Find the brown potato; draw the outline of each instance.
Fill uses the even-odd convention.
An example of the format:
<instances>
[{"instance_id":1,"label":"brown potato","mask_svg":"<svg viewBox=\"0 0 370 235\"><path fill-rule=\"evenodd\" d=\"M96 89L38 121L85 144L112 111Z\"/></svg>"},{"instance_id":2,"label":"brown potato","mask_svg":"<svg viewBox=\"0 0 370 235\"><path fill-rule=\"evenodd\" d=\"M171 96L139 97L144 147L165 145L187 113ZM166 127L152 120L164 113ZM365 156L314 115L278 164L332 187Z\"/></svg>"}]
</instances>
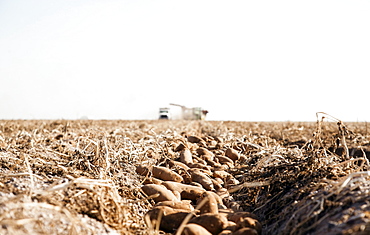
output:
<instances>
[{"instance_id":1,"label":"brown potato","mask_svg":"<svg viewBox=\"0 0 370 235\"><path fill-rule=\"evenodd\" d=\"M215 140L219 143L223 143L223 138L221 137L215 136L213 137L214 139Z\"/></svg>"},{"instance_id":2,"label":"brown potato","mask_svg":"<svg viewBox=\"0 0 370 235\"><path fill-rule=\"evenodd\" d=\"M259 221L250 217L241 217L236 221L237 229L244 228L251 228L255 229L258 233L259 234L261 234L262 230L262 226L259 222Z\"/></svg>"},{"instance_id":3,"label":"brown potato","mask_svg":"<svg viewBox=\"0 0 370 235\"><path fill-rule=\"evenodd\" d=\"M143 181L144 186L146 184L158 184L158 185L162 184L163 181L159 179L153 178L155 177L151 177L149 178L145 178L144 183Z\"/></svg>"},{"instance_id":4,"label":"brown potato","mask_svg":"<svg viewBox=\"0 0 370 235\"><path fill-rule=\"evenodd\" d=\"M211 169L211 167L201 163L195 163L187 165L191 168L205 169L206 170L210 171Z\"/></svg>"},{"instance_id":5,"label":"brown potato","mask_svg":"<svg viewBox=\"0 0 370 235\"><path fill-rule=\"evenodd\" d=\"M198 155L204 157L206 160L211 161L214 159L214 154L210 151L207 149L203 147L199 147L196 151Z\"/></svg>"},{"instance_id":6,"label":"brown potato","mask_svg":"<svg viewBox=\"0 0 370 235\"><path fill-rule=\"evenodd\" d=\"M237 185L240 184L240 180L239 182L238 180L233 177L235 176L229 175L225 180L225 184L227 184L229 186L233 185Z\"/></svg>"},{"instance_id":7,"label":"brown potato","mask_svg":"<svg viewBox=\"0 0 370 235\"><path fill-rule=\"evenodd\" d=\"M216 214L218 213L218 203L215 197L215 194L210 191L207 191L202 194L202 196L197 200L197 204L204 200L207 200L203 206L199 208L201 214L209 213Z\"/></svg>"},{"instance_id":8,"label":"brown potato","mask_svg":"<svg viewBox=\"0 0 370 235\"><path fill-rule=\"evenodd\" d=\"M136 167L136 173L138 173L140 175L145 176L149 174L149 172L150 172L148 167L146 166L139 165L137 166Z\"/></svg>"},{"instance_id":9,"label":"brown potato","mask_svg":"<svg viewBox=\"0 0 370 235\"><path fill-rule=\"evenodd\" d=\"M181 193L180 193L176 191L172 191L172 192L179 201L181 201Z\"/></svg>"},{"instance_id":10,"label":"brown potato","mask_svg":"<svg viewBox=\"0 0 370 235\"><path fill-rule=\"evenodd\" d=\"M231 168L232 168L234 167L230 167L230 166L226 164L222 164L221 167L217 168L217 170L227 170Z\"/></svg>"},{"instance_id":11,"label":"brown potato","mask_svg":"<svg viewBox=\"0 0 370 235\"><path fill-rule=\"evenodd\" d=\"M211 234L208 230L201 226L197 224L191 223L190 223L186 225L185 226L181 234L184 235L211 235Z\"/></svg>"},{"instance_id":12,"label":"brown potato","mask_svg":"<svg viewBox=\"0 0 370 235\"><path fill-rule=\"evenodd\" d=\"M215 235L220 233L226 226L227 225L227 221L226 217L219 214L214 214L206 213L208 214L203 214L197 217L192 218L189 222L189 223L193 223L198 224L205 228L211 233Z\"/></svg>"},{"instance_id":13,"label":"brown potato","mask_svg":"<svg viewBox=\"0 0 370 235\"><path fill-rule=\"evenodd\" d=\"M188 185L190 185L194 186L199 187L205 191L203 187L200 183L196 182L192 182Z\"/></svg>"},{"instance_id":14,"label":"brown potato","mask_svg":"<svg viewBox=\"0 0 370 235\"><path fill-rule=\"evenodd\" d=\"M207 164L213 167L214 168L220 168L222 166L217 160L217 159L213 160L206 160Z\"/></svg>"},{"instance_id":15,"label":"brown potato","mask_svg":"<svg viewBox=\"0 0 370 235\"><path fill-rule=\"evenodd\" d=\"M180 162L181 162L189 166L191 164L193 164L193 159L191 151L189 149L185 149L181 151L180 156Z\"/></svg>"},{"instance_id":16,"label":"brown potato","mask_svg":"<svg viewBox=\"0 0 370 235\"><path fill-rule=\"evenodd\" d=\"M174 232L175 230L179 228L183 221L189 213L187 212L180 211L178 212L164 216L161 221L161 227L163 230L164 231Z\"/></svg>"},{"instance_id":17,"label":"brown potato","mask_svg":"<svg viewBox=\"0 0 370 235\"><path fill-rule=\"evenodd\" d=\"M230 230L226 229L224 230L220 233L217 235L232 235L233 232Z\"/></svg>"},{"instance_id":18,"label":"brown potato","mask_svg":"<svg viewBox=\"0 0 370 235\"><path fill-rule=\"evenodd\" d=\"M231 200L229 200L226 205L227 207L234 211L240 211L242 210L241 206L238 202Z\"/></svg>"},{"instance_id":19,"label":"brown potato","mask_svg":"<svg viewBox=\"0 0 370 235\"><path fill-rule=\"evenodd\" d=\"M212 182L214 186L215 191L216 190L220 190L219 189L223 188L223 182L218 181L221 179L216 180L216 179L211 178Z\"/></svg>"},{"instance_id":20,"label":"brown potato","mask_svg":"<svg viewBox=\"0 0 370 235\"><path fill-rule=\"evenodd\" d=\"M176 230L181 224L182 222L188 214L188 211L179 209L174 209L170 207L164 206L157 206L159 207L155 207L147 213L150 219L151 224L152 222L152 226L153 228L159 219L160 223L160 229L166 232L172 232Z\"/></svg>"},{"instance_id":21,"label":"brown potato","mask_svg":"<svg viewBox=\"0 0 370 235\"><path fill-rule=\"evenodd\" d=\"M141 188L146 195L151 196L157 194L158 194L158 196L153 198L153 199L155 202L168 201L179 201L179 199L169 190L165 187L161 185L151 184L146 184L148 185L143 185L142 188Z\"/></svg>"},{"instance_id":22,"label":"brown potato","mask_svg":"<svg viewBox=\"0 0 370 235\"><path fill-rule=\"evenodd\" d=\"M227 178L230 174L227 172L223 170L217 170L213 172L213 177L217 178L226 179L226 176Z\"/></svg>"},{"instance_id":23,"label":"brown potato","mask_svg":"<svg viewBox=\"0 0 370 235\"><path fill-rule=\"evenodd\" d=\"M216 192L209 192L215 197L216 201L219 206L219 208L221 208L220 205L223 205L223 201L221 197L220 198L220 194L219 196Z\"/></svg>"},{"instance_id":24,"label":"brown potato","mask_svg":"<svg viewBox=\"0 0 370 235\"><path fill-rule=\"evenodd\" d=\"M188 212L190 212L194 210L194 207L192 205L190 200L183 200L181 201L163 201L156 204L155 207L165 206L170 207L174 209L179 209L184 210Z\"/></svg>"},{"instance_id":25,"label":"brown potato","mask_svg":"<svg viewBox=\"0 0 370 235\"><path fill-rule=\"evenodd\" d=\"M203 188L207 190L214 191L214 186L212 181L210 177L206 176L208 175L204 173L203 172L196 168L192 168L194 169L191 169L191 179L196 182L200 183L203 187Z\"/></svg>"},{"instance_id":26,"label":"brown potato","mask_svg":"<svg viewBox=\"0 0 370 235\"><path fill-rule=\"evenodd\" d=\"M233 235L258 235L258 233L255 229L249 228L242 228L238 230L235 232L231 234Z\"/></svg>"},{"instance_id":27,"label":"brown potato","mask_svg":"<svg viewBox=\"0 0 370 235\"><path fill-rule=\"evenodd\" d=\"M239 159L240 162L245 162L249 160L248 157L247 157L243 155L241 155Z\"/></svg>"},{"instance_id":28,"label":"brown potato","mask_svg":"<svg viewBox=\"0 0 370 235\"><path fill-rule=\"evenodd\" d=\"M160 166L153 166L152 173L153 177L161 179L165 181L169 181L182 182L183 180L182 176L180 175L168 168Z\"/></svg>"},{"instance_id":29,"label":"brown potato","mask_svg":"<svg viewBox=\"0 0 370 235\"><path fill-rule=\"evenodd\" d=\"M215 157L221 164L225 164L233 166L234 165L234 161L228 157L227 156L217 155Z\"/></svg>"},{"instance_id":30,"label":"brown potato","mask_svg":"<svg viewBox=\"0 0 370 235\"><path fill-rule=\"evenodd\" d=\"M189 166L188 166L182 162L171 160L169 160L168 163L171 168L174 167L178 168L182 168L184 170L188 170L189 168Z\"/></svg>"},{"instance_id":31,"label":"brown potato","mask_svg":"<svg viewBox=\"0 0 370 235\"><path fill-rule=\"evenodd\" d=\"M176 152L178 152L183 150L187 147L183 144L185 143L181 143L173 150Z\"/></svg>"},{"instance_id":32,"label":"brown potato","mask_svg":"<svg viewBox=\"0 0 370 235\"><path fill-rule=\"evenodd\" d=\"M167 181L162 184L168 189L175 192L175 191L180 193L182 199L186 199L194 201L198 199L205 191L202 187L199 187L185 184L176 182Z\"/></svg>"},{"instance_id":33,"label":"brown potato","mask_svg":"<svg viewBox=\"0 0 370 235\"><path fill-rule=\"evenodd\" d=\"M227 189L223 188L220 189L216 191L218 192L216 192L218 196L222 199L229 198L230 196L230 194Z\"/></svg>"},{"instance_id":34,"label":"brown potato","mask_svg":"<svg viewBox=\"0 0 370 235\"><path fill-rule=\"evenodd\" d=\"M200 143L204 141L203 139L197 136L188 136L187 139L189 142L194 143Z\"/></svg>"},{"instance_id":35,"label":"brown potato","mask_svg":"<svg viewBox=\"0 0 370 235\"><path fill-rule=\"evenodd\" d=\"M193 156L193 160L195 160L192 162L196 163L200 163L204 165L207 165L207 161L206 160L201 158L197 156Z\"/></svg>"},{"instance_id":36,"label":"brown potato","mask_svg":"<svg viewBox=\"0 0 370 235\"><path fill-rule=\"evenodd\" d=\"M225 155L229 158L235 162L235 161L239 160L240 156L237 150L230 148L229 148L225 151Z\"/></svg>"},{"instance_id":37,"label":"brown potato","mask_svg":"<svg viewBox=\"0 0 370 235\"><path fill-rule=\"evenodd\" d=\"M256 215L250 212L237 212L233 213L230 213L227 215L227 219L230 221L232 221L236 223L237 223L237 221L241 218L245 217L249 217L257 220L258 219Z\"/></svg>"},{"instance_id":38,"label":"brown potato","mask_svg":"<svg viewBox=\"0 0 370 235\"><path fill-rule=\"evenodd\" d=\"M224 183L224 181L220 178L215 178L213 179L215 184L216 181L218 183L216 184L223 185Z\"/></svg>"},{"instance_id":39,"label":"brown potato","mask_svg":"<svg viewBox=\"0 0 370 235\"><path fill-rule=\"evenodd\" d=\"M233 232L237 230L237 226L235 222L229 221L228 221L226 225L225 230L229 230L229 231Z\"/></svg>"},{"instance_id":40,"label":"brown potato","mask_svg":"<svg viewBox=\"0 0 370 235\"><path fill-rule=\"evenodd\" d=\"M218 144L216 140L209 140L207 144L207 145L209 149L216 149L217 148L217 144Z\"/></svg>"}]
</instances>

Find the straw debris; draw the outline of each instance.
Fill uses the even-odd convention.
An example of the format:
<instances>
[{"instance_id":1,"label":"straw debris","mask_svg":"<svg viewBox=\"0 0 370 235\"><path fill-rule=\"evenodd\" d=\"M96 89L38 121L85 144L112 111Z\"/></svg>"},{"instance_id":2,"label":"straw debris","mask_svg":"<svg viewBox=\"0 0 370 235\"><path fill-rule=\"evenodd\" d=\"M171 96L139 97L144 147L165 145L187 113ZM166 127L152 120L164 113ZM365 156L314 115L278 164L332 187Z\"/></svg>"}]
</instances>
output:
<instances>
[{"instance_id":1,"label":"straw debris","mask_svg":"<svg viewBox=\"0 0 370 235\"><path fill-rule=\"evenodd\" d=\"M262 123L240 122L181 121L35 120L0 120L0 234L180 234L207 230L211 234L322 234L368 234L370 230L370 207L368 203L370 188L370 142L366 123L346 123L326 113L318 112L316 123ZM215 221L209 225L202 221Z\"/></svg>"}]
</instances>

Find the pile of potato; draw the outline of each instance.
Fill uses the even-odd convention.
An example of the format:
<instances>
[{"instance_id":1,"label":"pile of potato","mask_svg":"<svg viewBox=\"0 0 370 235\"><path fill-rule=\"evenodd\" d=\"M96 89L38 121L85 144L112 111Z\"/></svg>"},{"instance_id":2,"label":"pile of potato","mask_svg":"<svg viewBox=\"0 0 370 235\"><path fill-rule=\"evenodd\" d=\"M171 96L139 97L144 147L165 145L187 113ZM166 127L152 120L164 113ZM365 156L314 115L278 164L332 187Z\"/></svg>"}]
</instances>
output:
<instances>
[{"instance_id":1,"label":"pile of potato","mask_svg":"<svg viewBox=\"0 0 370 235\"><path fill-rule=\"evenodd\" d=\"M135 171L146 178L142 187L143 192L156 203L146 216L148 226L159 229L165 232L188 235L207 234L231 235L254 234L261 234L261 224L252 213L240 211L238 204L233 200L228 191L230 187L239 183L228 170L234 168L236 162L244 157L236 150L224 144L222 138L208 136L201 138L197 136L185 136L172 147L173 154L164 158L159 165L138 165Z\"/></svg>"}]
</instances>

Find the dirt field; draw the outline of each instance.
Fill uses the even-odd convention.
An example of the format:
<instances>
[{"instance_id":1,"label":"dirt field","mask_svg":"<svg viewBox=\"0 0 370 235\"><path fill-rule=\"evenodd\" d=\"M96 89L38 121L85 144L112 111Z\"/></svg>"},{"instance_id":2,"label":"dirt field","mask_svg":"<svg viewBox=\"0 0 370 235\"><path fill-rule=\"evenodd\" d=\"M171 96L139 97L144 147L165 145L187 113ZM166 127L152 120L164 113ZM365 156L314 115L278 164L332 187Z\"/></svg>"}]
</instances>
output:
<instances>
[{"instance_id":1,"label":"dirt field","mask_svg":"<svg viewBox=\"0 0 370 235\"><path fill-rule=\"evenodd\" d=\"M140 234L189 233L192 227L185 224L200 224L199 220L205 215L220 220L220 228L204 228L213 234L370 234L370 134L366 123L342 123L322 113L317 123L299 123L293 122L269 123L199 121L122 121L64 120L1 120L0 126L0 234ZM191 193L171 188L169 182L177 180L178 184L195 187ZM187 209L162 205L168 200L173 204L187 202ZM165 167L175 174L166 179L160 171ZM159 200L166 194L161 191L150 192L157 186L169 193L169 199ZM231 219L242 212L249 218Z\"/></svg>"}]
</instances>

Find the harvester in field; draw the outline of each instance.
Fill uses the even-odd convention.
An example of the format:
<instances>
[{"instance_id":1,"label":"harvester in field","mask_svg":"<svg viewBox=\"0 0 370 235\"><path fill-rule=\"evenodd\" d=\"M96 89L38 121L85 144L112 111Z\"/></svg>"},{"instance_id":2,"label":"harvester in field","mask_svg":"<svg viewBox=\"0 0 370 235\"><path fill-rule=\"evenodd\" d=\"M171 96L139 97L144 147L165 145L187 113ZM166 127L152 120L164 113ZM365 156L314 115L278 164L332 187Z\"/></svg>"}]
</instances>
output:
<instances>
[{"instance_id":1,"label":"harvester in field","mask_svg":"<svg viewBox=\"0 0 370 235\"><path fill-rule=\"evenodd\" d=\"M207 110L203 110L201 107L197 107L189 108L185 106L177 104L170 103L170 105L175 106L181 107L181 112L180 119L187 120L204 120L208 112Z\"/></svg>"},{"instance_id":2,"label":"harvester in field","mask_svg":"<svg viewBox=\"0 0 370 235\"><path fill-rule=\"evenodd\" d=\"M171 117L170 108L160 108L159 111L159 119L171 119Z\"/></svg>"},{"instance_id":3,"label":"harvester in field","mask_svg":"<svg viewBox=\"0 0 370 235\"><path fill-rule=\"evenodd\" d=\"M207 110L203 110L202 108L198 107L189 108L185 106L177 104L170 103L171 106L176 106L181 108L181 110L180 115L174 115L174 119L187 120L204 120L208 112ZM167 107L165 108L160 108L159 111L159 119L172 119L171 109Z\"/></svg>"}]
</instances>

